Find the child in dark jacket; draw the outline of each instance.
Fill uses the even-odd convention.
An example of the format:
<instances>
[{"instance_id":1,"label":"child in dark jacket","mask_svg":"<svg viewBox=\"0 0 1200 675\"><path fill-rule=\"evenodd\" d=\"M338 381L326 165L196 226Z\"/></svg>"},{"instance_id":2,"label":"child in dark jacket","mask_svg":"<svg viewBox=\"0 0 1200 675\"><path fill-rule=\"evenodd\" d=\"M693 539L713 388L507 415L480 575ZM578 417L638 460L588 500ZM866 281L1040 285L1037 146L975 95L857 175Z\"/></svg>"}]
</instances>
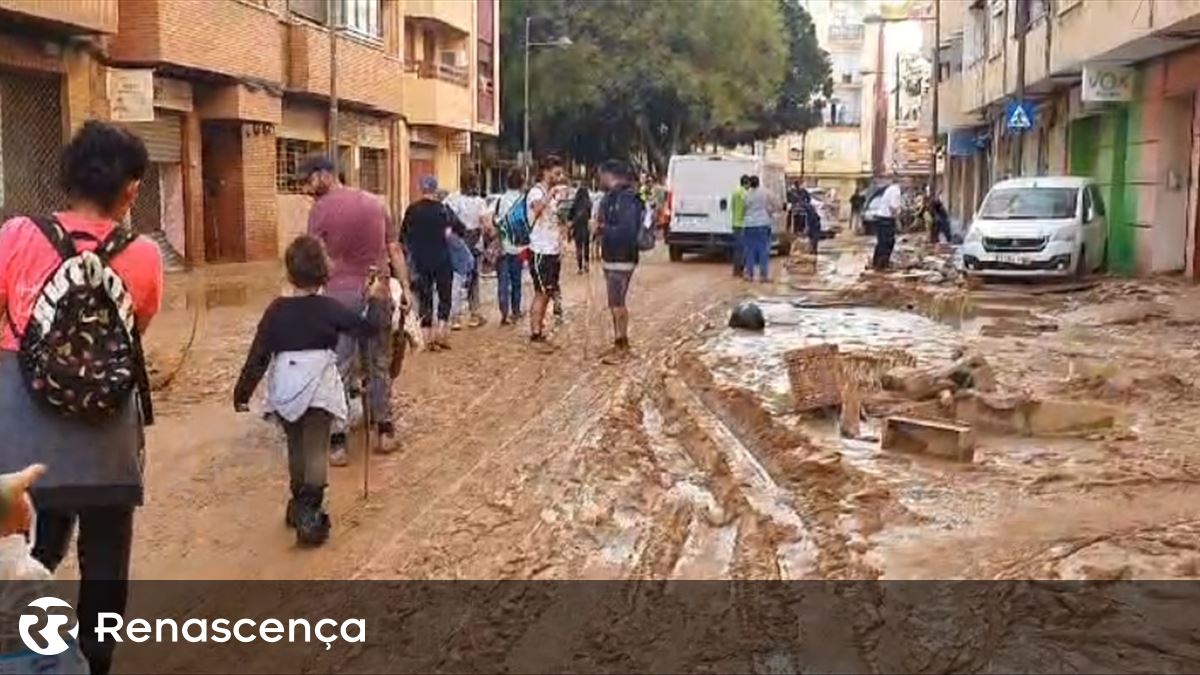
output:
<instances>
[{"instance_id":1,"label":"child in dark jacket","mask_svg":"<svg viewBox=\"0 0 1200 675\"><path fill-rule=\"evenodd\" d=\"M263 315L234 391L235 410L247 411L251 396L263 376L267 377L266 411L280 419L287 439L291 494L284 522L295 529L299 544L319 547L328 537L331 522L323 507L331 433L335 420L345 421L348 415L345 389L338 370L335 350L340 333L365 338L389 323L389 290L385 279L375 279L368 290L367 309L361 316L321 293L329 277L329 262L322 242L313 236L301 235L289 245L285 255L286 273L295 293L274 300Z\"/></svg>"}]
</instances>

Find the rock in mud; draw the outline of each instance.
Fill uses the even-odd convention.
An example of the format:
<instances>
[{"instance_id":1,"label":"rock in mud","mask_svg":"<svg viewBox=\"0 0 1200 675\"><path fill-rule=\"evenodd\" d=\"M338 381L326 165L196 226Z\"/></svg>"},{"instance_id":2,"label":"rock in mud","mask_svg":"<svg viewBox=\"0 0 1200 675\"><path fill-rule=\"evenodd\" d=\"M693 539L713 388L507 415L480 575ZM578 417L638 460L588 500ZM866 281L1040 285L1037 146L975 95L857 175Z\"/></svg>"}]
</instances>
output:
<instances>
[{"instance_id":1,"label":"rock in mud","mask_svg":"<svg viewBox=\"0 0 1200 675\"><path fill-rule=\"evenodd\" d=\"M729 323L729 327L745 330L760 332L765 329L765 318L761 309L756 303L750 302L744 302L738 304L732 311L730 316Z\"/></svg>"},{"instance_id":2,"label":"rock in mud","mask_svg":"<svg viewBox=\"0 0 1200 675\"><path fill-rule=\"evenodd\" d=\"M940 396L942 392L969 389L985 393L995 392L997 386L996 375L984 357L977 355L968 355L949 366L941 368L898 368L887 373L880 379L884 390L901 392L913 399L922 400Z\"/></svg>"},{"instance_id":3,"label":"rock in mud","mask_svg":"<svg viewBox=\"0 0 1200 675\"><path fill-rule=\"evenodd\" d=\"M941 391L956 388L954 383L940 372L925 368L914 367L893 369L881 377L881 384L885 390L903 393L910 398L920 400L936 397Z\"/></svg>"}]
</instances>

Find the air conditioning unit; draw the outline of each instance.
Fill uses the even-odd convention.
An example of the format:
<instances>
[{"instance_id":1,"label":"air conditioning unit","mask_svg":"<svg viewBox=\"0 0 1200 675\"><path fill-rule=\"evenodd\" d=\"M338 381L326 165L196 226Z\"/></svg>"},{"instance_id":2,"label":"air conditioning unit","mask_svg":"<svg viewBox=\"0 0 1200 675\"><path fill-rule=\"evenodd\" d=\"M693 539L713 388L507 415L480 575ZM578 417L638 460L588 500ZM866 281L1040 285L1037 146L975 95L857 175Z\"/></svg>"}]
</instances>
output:
<instances>
[{"instance_id":1,"label":"air conditioning unit","mask_svg":"<svg viewBox=\"0 0 1200 675\"><path fill-rule=\"evenodd\" d=\"M461 50L445 50L440 53L440 63L449 66L464 68L468 66L468 57L466 52Z\"/></svg>"}]
</instances>

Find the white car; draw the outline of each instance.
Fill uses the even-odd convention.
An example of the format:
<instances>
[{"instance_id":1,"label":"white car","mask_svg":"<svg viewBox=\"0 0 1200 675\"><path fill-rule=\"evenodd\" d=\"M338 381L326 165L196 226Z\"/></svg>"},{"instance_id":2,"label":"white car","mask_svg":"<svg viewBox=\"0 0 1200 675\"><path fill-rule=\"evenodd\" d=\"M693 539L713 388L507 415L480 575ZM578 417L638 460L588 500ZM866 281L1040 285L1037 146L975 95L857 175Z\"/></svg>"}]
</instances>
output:
<instances>
[{"instance_id":1,"label":"white car","mask_svg":"<svg viewBox=\"0 0 1200 675\"><path fill-rule=\"evenodd\" d=\"M1106 254L1107 234L1105 208L1100 192L1090 178L1067 176L1007 179L992 187L965 236L962 248L962 265L967 273L988 276L1083 276L1102 268Z\"/></svg>"}]
</instances>

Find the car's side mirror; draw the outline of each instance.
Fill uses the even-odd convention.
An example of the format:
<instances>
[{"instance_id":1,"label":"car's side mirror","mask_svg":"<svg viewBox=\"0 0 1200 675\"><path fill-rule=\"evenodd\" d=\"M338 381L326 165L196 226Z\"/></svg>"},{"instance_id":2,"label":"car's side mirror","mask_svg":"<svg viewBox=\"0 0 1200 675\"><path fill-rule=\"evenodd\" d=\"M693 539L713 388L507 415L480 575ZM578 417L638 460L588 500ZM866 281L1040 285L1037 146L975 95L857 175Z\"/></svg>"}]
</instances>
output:
<instances>
[{"instance_id":1,"label":"car's side mirror","mask_svg":"<svg viewBox=\"0 0 1200 675\"><path fill-rule=\"evenodd\" d=\"M722 198L719 202L719 208L722 212L723 211L727 210L728 204L728 203L727 199Z\"/></svg>"}]
</instances>

